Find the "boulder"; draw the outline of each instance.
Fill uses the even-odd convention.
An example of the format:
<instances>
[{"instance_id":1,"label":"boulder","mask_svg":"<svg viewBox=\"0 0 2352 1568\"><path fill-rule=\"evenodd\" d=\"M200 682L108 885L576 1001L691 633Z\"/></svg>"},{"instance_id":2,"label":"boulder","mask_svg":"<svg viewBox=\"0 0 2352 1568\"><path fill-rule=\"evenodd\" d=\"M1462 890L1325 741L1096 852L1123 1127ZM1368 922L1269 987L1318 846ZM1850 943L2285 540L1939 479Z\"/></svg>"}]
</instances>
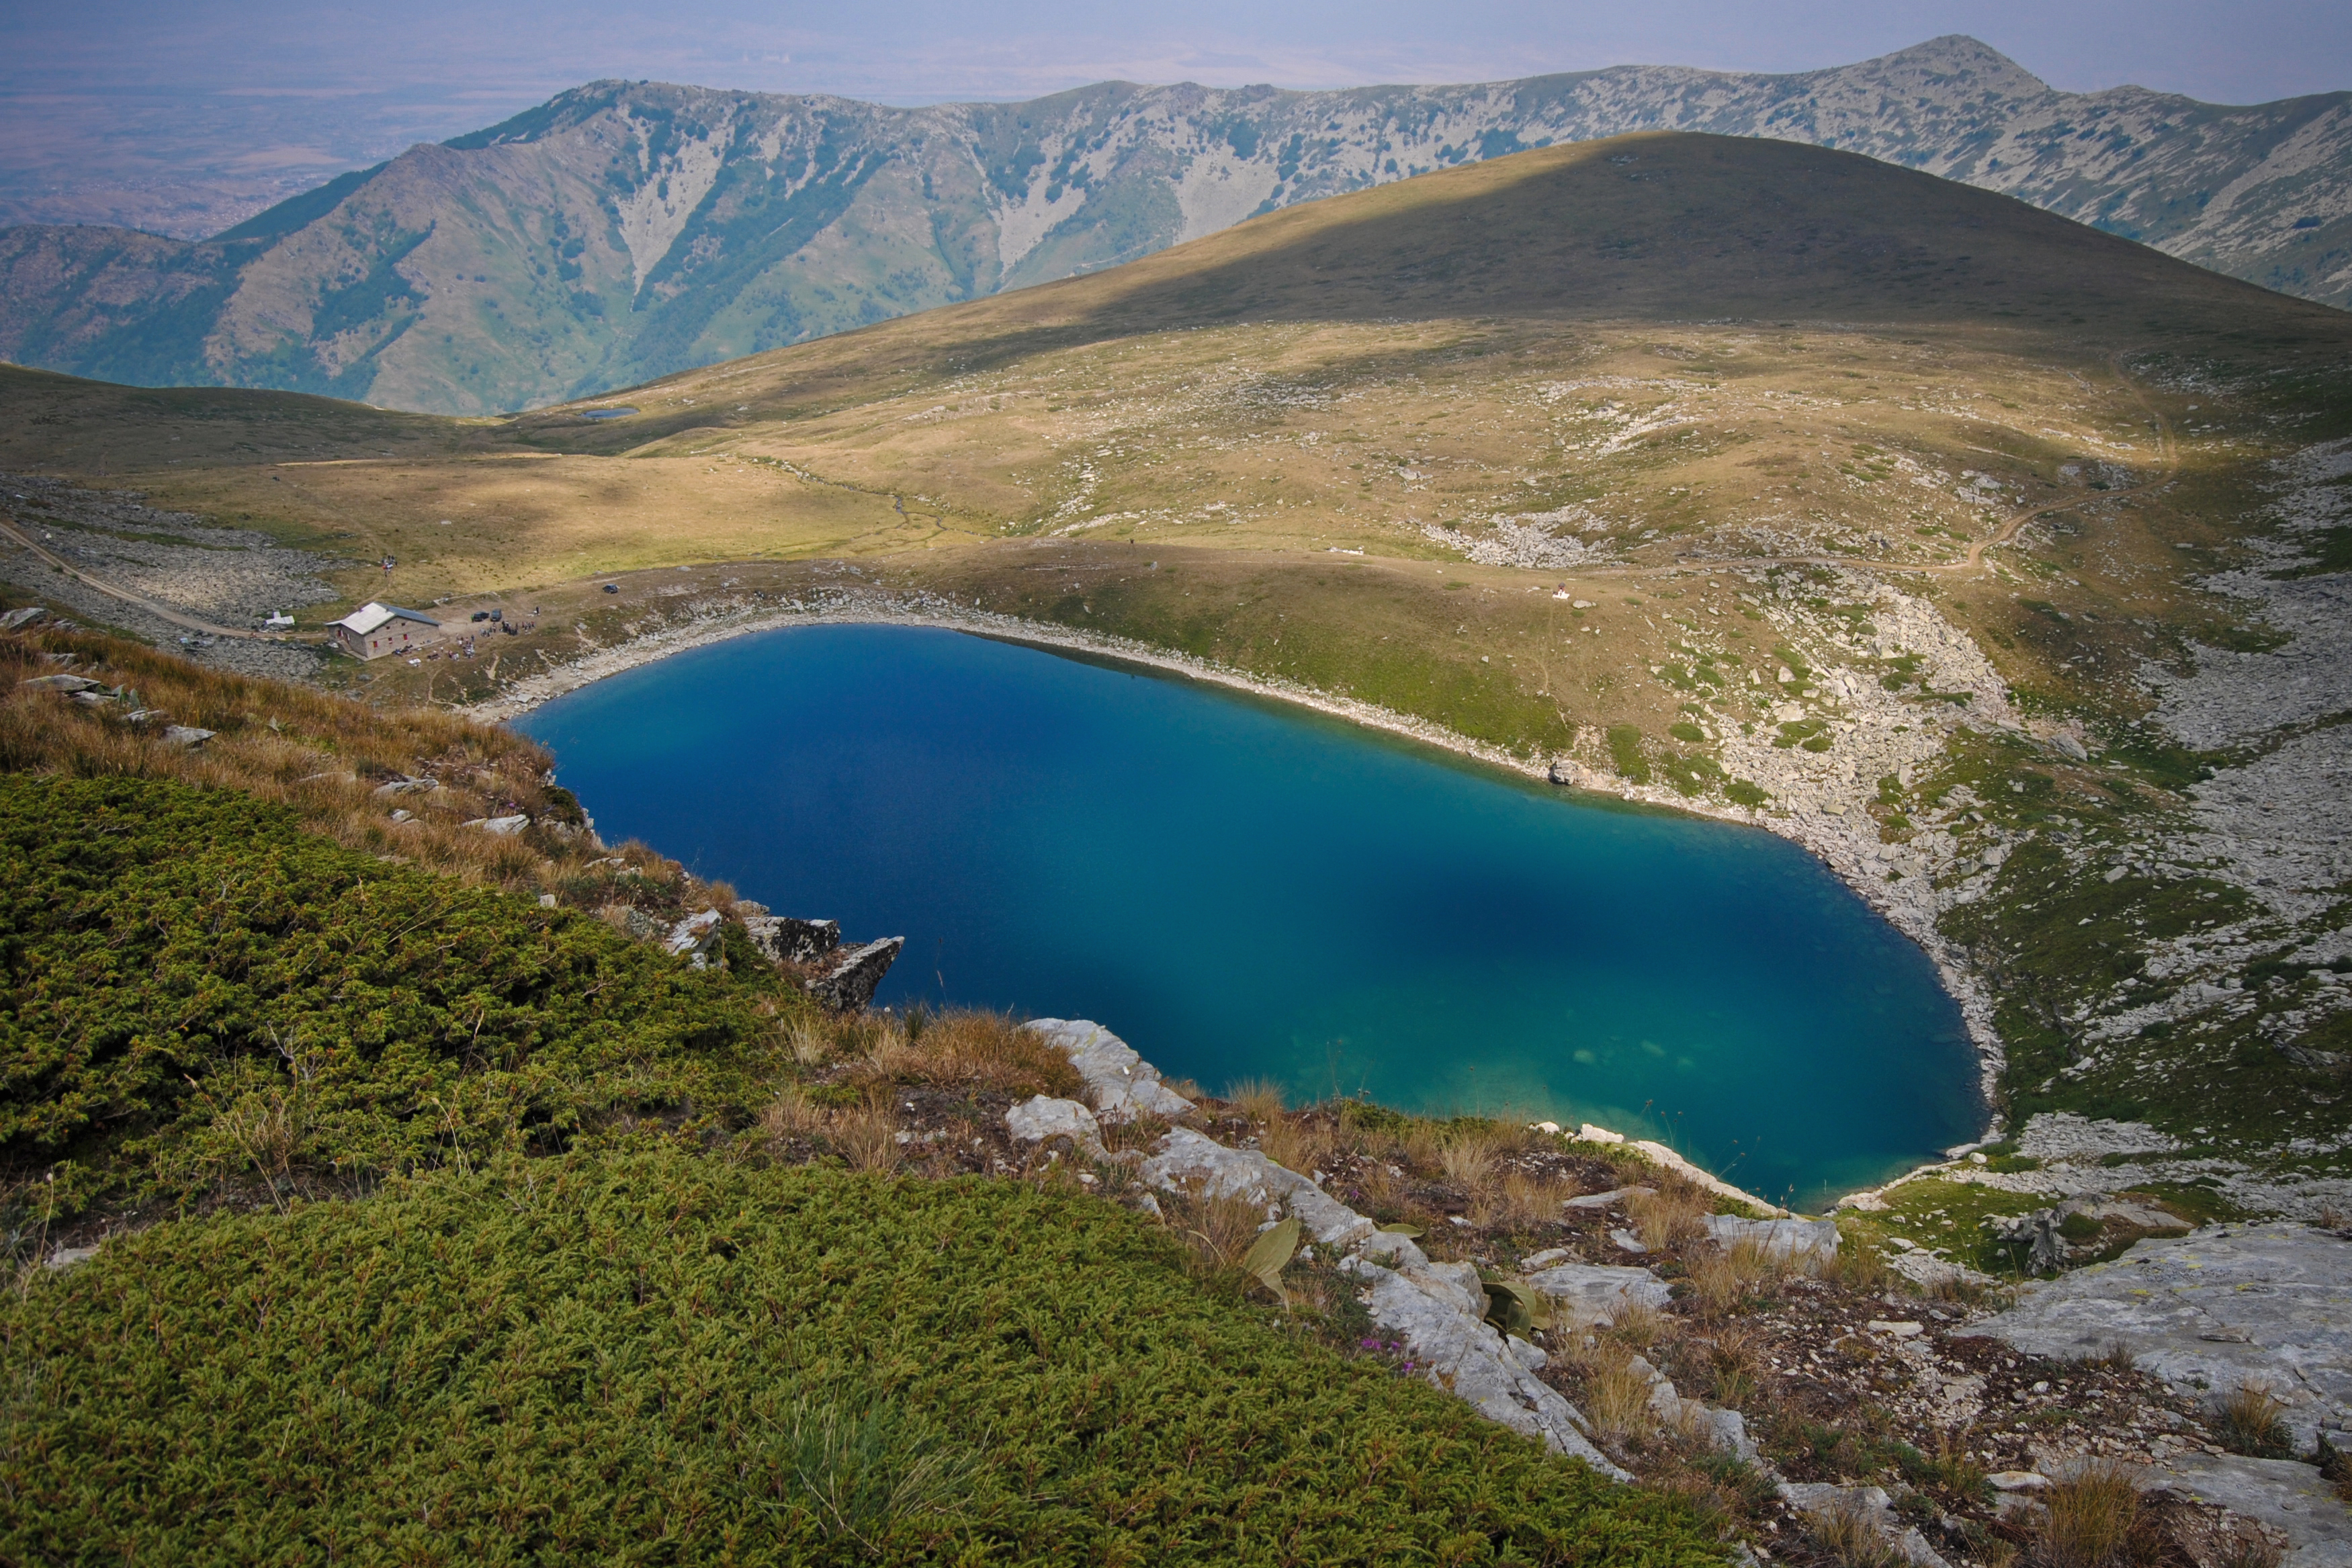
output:
<instances>
[{"instance_id":1,"label":"boulder","mask_svg":"<svg viewBox=\"0 0 2352 1568\"><path fill-rule=\"evenodd\" d=\"M1158 1071L1116 1035L1091 1021L1048 1018L1034 1021L1026 1026L1068 1056L1086 1084L1087 1096L1104 1121L1119 1124L1144 1114L1178 1119L1192 1110L1192 1103L1164 1087Z\"/></svg>"},{"instance_id":2,"label":"boulder","mask_svg":"<svg viewBox=\"0 0 2352 1568\"><path fill-rule=\"evenodd\" d=\"M2329 1232L2283 1223L2251 1226L2210 1226L2177 1239L2143 1239L2119 1258L2023 1287L2014 1306L1974 1329L2033 1354L2073 1360L2126 1350L2139 1368L2185 1390L2202 1386L2220 1394L2250 1384L2265 1385L2283 1404L2297 1448L2308 1451L2325 1428L2338 1447L2352 1448L2344 1430L2352 1427L2352 1243Z\"/></svg>"},{"instance_id":3,"label":"boulder","mask_svg":"<svg viewBox=\"0 0 2352 1568\"><path fill-rule=\"evenodd\" d=\"M809 992L836 1012L853 1012L865 1008L905 944L902 935L876 940L835 952L827 972L810 985Z\"/></svg>"},{"instance_id":4,"label":"boulder","mask_svg":"<svg viewBox=\"0 0 2352 1568\"><path fill-rule=\"evenodd\" d=\"M772 962L809 963L838 948L840 940L839 922L830 920L810 920L770 915L762 911L746 916L742 922L752 942Z\"/></svg>"},{"instance_id":5,"label":"boulder","mask_svg":"<svg viewBox=\"0 0 2352 1568\"><path fill-rule=\"evenodd\" d=\"M13 631L19 630L47 614L46 608L41 606L26 606L0 615L0 630Z\"/></svg>"},{"instance_id":6,"label":"boulder","mask_svg":"<svg viewBox=\"0 0 2352 1568\"><path fill-rule=\"evenodd\" d=\"M215 735L215 731L205 729L173 724L165 727L159 737L163 743L192 749L202 745Z\"/></svg>"},{"instance_id":7,"label":"boulder","mask_svg":"<svg viewBox=\"0 0 2352 1568\"><path fill-rule=\"evenodd\" d=\"M429 792L438 788L438 781L430 777L416 777L400 775L373 789L372 794L378 798L389 798L406 794Z\"/></svg>"},{"instance_id":8,"label":"boulder","mask_svg":"<svg viewBox=\"0 0 2352 1568\"><path fill-rule=\"evenodd\" d=\"M1742 1241L1754 1242L1770 1258L1791 1258L1810 1253L1833 1258L1839 1247L1839 1233L1833 1219L1807 1220L1793 1218L1754 1220L1712 1214L1702 1220L1710 1239L1727 1248Z\"/></svg>"},{"instance_id":9,"label":"boulder","mask_svg":"<svg viewBox=\"0 0 2352 1568\"><path fill-rule=\"evenodd\" d=\"M88 678L68 674L57 674L23 679L20 683L20 687L39 690L50 690L68 694L102 689L104 683Z\"/></svg>"},{"instance_id":10,"label":"boulder","mask_svg":"<svg viewBox=\"0 0 2352 1568\"><path fill-rule=\"evenodd\" d=\"M1663 1310L1671 1300L1671 1289L1648 1268L1564 1263L1537 1269L1524 1276L1529 1286L1555 1301L1570 1327L1581 1328L1614 1321L1629 1306L1639 1305Z\"/></svg>"},{"instance_id":11,"label":"boulder","mask_svg":"<svg viewBox=\"0 0 2352 1568\"><path fill-rule=\"evenodd\" d=\"M1043 1142L1057 1137L1069 1137L1080 1152L1098 1160L1108 1157L1100 1141L1100 1125L1087 1106L1075 1100L1040 1095L1009 1109L1005 1117L1008 1132L1016 1140L1028 1142Z\"/></svg>"},{"instance_id":12,"label":"boulder","mask_svg":"<svg viewBox=\"0 0 2352 1568\"><path fill-rule=\"evenodd\" d=\"M1683 1397L1665 1375L1639 1355L1630 1358L1628 1365L1651 1382L1650 1407L1661 1423L1672 1430L1698 1437L1715 1450L1753 1464L1760 1459L1760 1450L1747 1431L1744 1416L1736 1411L1708 1405L1700 1401Z\"/></svg>"},{"instance_id":13,"label":"boulder","mask_svg":"<svg viewBox=\"0 0 2352 1568\"><path fill-rule=\"evenodd\" d=\"M1564 1201L1564 1207L1580 1210L1602 1210L1621 1203L1636 1194L1653 1194L1656 1189L1644 1186L1629 1186L1616 1188L1601 1193L1580 1195Z\"/></svg>"},{"instance_id":14,"label":"boulder","mask_svg":"<svg viewBox=\"0 0 2352 1568\"><path fill-rule=\"evenodd\" d=\"M518 834L530 825L530 819L527 815L512 815L468 820L460 825L468 827L474 827L497 836L512 836Z\"/></svg>"},{"instance_id":15,"label":"boulder","mask_svg":"<svg viewBox=\"0 0 2352 1568\"><path fill-rule=\"evenodd\" d=\"M673 956L690 957L699 968L718 946L722 918L718 910L707 910L677 921L663 939L663 950Z\"/></svg>"}]
</instances>

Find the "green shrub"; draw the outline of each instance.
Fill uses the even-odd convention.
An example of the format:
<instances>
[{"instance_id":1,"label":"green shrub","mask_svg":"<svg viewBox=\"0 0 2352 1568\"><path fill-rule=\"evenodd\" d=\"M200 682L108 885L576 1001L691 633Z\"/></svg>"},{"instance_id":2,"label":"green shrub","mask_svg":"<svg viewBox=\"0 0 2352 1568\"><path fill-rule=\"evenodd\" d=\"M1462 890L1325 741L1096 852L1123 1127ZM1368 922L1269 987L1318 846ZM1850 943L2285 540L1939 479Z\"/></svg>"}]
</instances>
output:
<instances>
[{"instance_id":1,"label":"green shrub","mask_svg":"<svg viewBox=\"0 0 2352 1568\"><path fill-rule=\"evenodd\" d=\"M1728 798L1737 804L1752 808L1760 807L1769 797L1766 791L1753 781L1743 779L1734 779L1726 785L1725 793Z\"/></svg>"},{"instance_id":2,"label":"green shrub","mask_svg":"<svg viewBox=\"0 0 2352 1568\"><path fill-rule=\"evenodd\" d=\"M1378 1358L1347 1359L1190 1278L1169 1235L1116 1205L1007 1181L915 1182L813 1168L754 1170L665 1150L501 1162L488 1172L396 1179L373 1198L167 1224L110 1242L96 1259L0 1298L9 1484L0 1489L0 1559L12 1562L1320 1563L1434 1562L1700 1568L1719 1557L1685 1504L1611 1485Z\"/></svg>"},{"instance_id":3,"label":"green shrub","mask_svg":"<svg viewBox=\"0 0 2352 1568\"><path fill-rule=\"evenodd\" d=\"M757 1102L749 1080L775 1047L758 1007L801 1006L775 973L699 972L593 919L382 860L299 831L293 812L239 794L130 778L75 780L11 774L0 785L0 1177L16 1194L13 1223L65 1218L103 1199L185 1198L235 1178L279 1198L324 1179L339 1184L509 1149L551 1152L624 1113L688 1127Z\"/></svg>"},{"instance_id":4,"label":"green shrub","mask_svg":"<svg viewBox=\"0 0 2352 1568\"><path fill-rule=\"evenodd\" d=\"M1606 739L1616 772L1622 776L1635 784L1647 784L1651 776L1649 765L1643 753L1641 729L1633 724L1621 724L1609 727L1606 731Z\"/></svg>"}]
</instances>

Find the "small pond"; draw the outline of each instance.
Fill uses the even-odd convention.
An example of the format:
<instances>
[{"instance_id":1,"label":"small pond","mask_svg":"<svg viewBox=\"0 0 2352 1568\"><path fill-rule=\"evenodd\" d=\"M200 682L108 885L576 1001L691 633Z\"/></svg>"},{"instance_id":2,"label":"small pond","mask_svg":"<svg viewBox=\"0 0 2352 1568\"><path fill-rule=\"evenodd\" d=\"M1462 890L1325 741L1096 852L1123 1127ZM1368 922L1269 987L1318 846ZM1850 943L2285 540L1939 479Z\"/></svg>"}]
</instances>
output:
<instances>
[{"instance_id":1,"label":"small pond","mask_svg":"<svg viewBox=\"0 0 2352 1568\"><path fill-rule=\"evenodd\" d=\"M749 636L638 668L548 704L519 725L548 745L609 841L635 837L784 913L837 918L849 938L904 933L908 944L877 1002L967 1004L1102 1021L1168 1073L1215 1089L1244 1078L1276 1078L1301 1099L1357 1092L1401 1108L1587 1121L1664 1140L1750 1191L1807 1202L1878 1180L1978 1132L1982 1112L1964 1025L1926 957L1801 849L1761 831L1581 798L1315 714L1192 682L940 630L833 625Z\"/></svg>"}]
</instances>

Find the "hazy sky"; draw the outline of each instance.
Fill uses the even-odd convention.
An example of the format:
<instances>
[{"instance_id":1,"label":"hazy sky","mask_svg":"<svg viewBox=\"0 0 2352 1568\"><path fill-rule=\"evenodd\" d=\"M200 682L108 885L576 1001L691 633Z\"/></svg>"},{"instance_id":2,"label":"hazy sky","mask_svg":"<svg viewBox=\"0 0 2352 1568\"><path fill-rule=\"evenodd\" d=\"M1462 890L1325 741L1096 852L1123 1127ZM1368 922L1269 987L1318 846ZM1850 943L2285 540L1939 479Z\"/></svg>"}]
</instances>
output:
<instances>
[{"instance_id":1,"label":"hazy sky","mask_svg":"<svg viewBox=\"0 0 2352 1568\"><path fill-rule=\"evenodd\" d=\"M267 195L500 119L566 86L608 75L771 90L825 91L899 103L1032 96L1104 79L1312 87L1487 79L1637 62L1782 72L1852 62L1955 31L1980 37L2059 88L2086 91L2129 82L2218 101L2249 101L2352 87L2352 26L2345 0L1194 0L1171 6L1078 0L922 0L883 5L784 0L0 0L0 220L81 216L193 233Z\"/></svg>"},{"instance_id":2,"label":"hazy sky","mask_svg":"<svg viewBox=\"0 0 2352 1568\"><path fill-rule=\"evenodd\" d=\"M0 7L0 68L13 87L51 77L164 87L455 87L528 97L601 74L665 77L714 86L842 92L903 101L953 96L1026 96L1108 77L1327 87L1389 80L1463 80L1639 62L1779 72L1849 62L1952 31L1974 34L2060 87L2082 91L2129 82L2231 102L2352 87L2352 12L2339 0L1682 0L1399 3L1395 0L1192 0L1175 6L1070 0L923 0L890 5L725 0L567 0L563 3L434 0L321 5L317 0L6 0Z\"/></svg>"}]
</instances>

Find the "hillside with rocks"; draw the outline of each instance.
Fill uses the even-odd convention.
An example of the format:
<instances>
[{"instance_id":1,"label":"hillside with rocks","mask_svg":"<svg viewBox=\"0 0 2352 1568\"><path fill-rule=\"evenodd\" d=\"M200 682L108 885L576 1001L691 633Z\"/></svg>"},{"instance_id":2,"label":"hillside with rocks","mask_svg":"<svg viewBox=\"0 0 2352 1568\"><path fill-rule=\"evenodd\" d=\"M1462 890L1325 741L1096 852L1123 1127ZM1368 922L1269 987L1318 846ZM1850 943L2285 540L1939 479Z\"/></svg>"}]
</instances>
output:
<instances>
[{"instance_id":1,"label":"hillside with rocks","mask_svg":"<svg viewBox=\"0 0 2352 1568\"><path fill-rule=\"evenodd\" d=\"M200 243L92 226L0 229L0 354L16 363L134 384L239 385L323 393L415 410L470 414L536 406L1014 288L1099 270L1291 205L1536 147L1646 130L1694 131L1830 145L1994 190L2233 276L2341 306L2352 295L2352 94L2229 108L2129 87L2085 96L2059 92L1975 39L1951 36L1858 65L1778 77L1637 66L1497 83L1314 92L1104 83L1024 103L895 108L850 100L606 80L571 90L500 125L348 174Z\"/></svg>"}]
</instances>

